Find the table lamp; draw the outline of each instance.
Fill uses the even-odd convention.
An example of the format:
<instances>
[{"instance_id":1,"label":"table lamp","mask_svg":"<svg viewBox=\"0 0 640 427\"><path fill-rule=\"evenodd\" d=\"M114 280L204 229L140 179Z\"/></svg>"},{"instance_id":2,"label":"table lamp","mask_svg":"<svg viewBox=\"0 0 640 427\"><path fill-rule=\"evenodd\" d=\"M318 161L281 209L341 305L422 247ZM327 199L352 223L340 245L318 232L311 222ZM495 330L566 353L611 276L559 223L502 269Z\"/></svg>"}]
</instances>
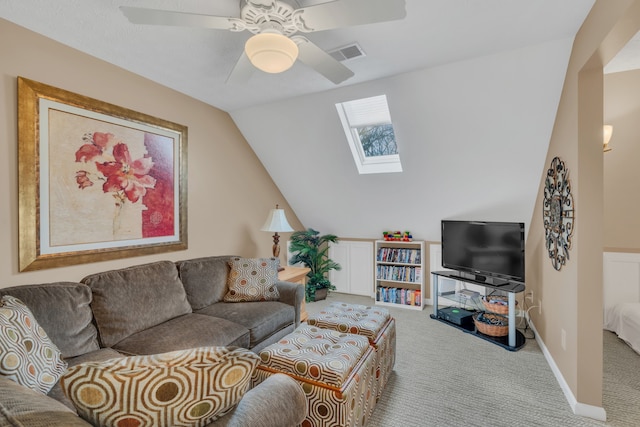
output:
<instances>
[{"instance_id":1,"label":"table lamp","mask_svg":"<svg viewBox=\"0 0 640 427\"><path fill-rule=\"evenodd\" d=\"M276 208L270 210L269 215L265 223L261 229L261 231L265 231L274 232L273 239L274 243L272 249L274 258L278 258L280 253L279 238L278 232L290 232L294 231L287 221L284 210L279 208L276 203Z\"/></svg>"}]
</instances>

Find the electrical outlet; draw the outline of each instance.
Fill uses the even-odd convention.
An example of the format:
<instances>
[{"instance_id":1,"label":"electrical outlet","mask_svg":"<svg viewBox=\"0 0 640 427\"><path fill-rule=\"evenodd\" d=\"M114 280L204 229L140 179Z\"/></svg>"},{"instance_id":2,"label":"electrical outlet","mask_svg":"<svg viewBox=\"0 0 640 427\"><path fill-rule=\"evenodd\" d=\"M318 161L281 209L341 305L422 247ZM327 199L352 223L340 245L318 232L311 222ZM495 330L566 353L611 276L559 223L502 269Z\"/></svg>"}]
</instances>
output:
<instances>
[{"instance_id":1,"label":"electrical outlet","mask_svg":"<svg viewBox=\"0 0 640 427\"><path fill-rule=\"evenodd\" d=\"M561 345L563 350L566 350L566 331L563 329L561 329Z\"/></svg>"},{"instance_id":2,"label":"electrical outlet","mask_svg":"<svg viewBox=\"0 0 640 427\"><path fill-rule=\"evenodd\" d=\"M539 315L542 315L542 306L541 299L539 299L538 302L538 309Z\"/></svg>"},{"instance_id":3,"label":"electrical outlet","mask_svg":"<svg viewBox=\"0 0 640 427\"><path fill-rule=\"evenodd\" d=\"M534 293L531 289L531 291L528 291L525 295L525 299L530 301L532 304L534 301Z\"/></svg>"}]
</instances>

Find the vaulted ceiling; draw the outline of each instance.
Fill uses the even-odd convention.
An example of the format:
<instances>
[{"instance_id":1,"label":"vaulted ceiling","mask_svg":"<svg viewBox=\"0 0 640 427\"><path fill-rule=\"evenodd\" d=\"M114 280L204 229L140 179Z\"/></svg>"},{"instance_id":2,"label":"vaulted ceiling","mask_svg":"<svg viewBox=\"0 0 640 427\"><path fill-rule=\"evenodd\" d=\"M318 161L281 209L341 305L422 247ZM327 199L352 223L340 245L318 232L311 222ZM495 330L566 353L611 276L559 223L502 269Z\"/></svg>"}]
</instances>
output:
<instances>
[{"instance_id":1,"label":"vaulted ceiling","mask_svg":"<svg viewBox=\"0 0 640 427\"><path fill-rule=\"evenodd\" d=\"M119 6L133 6L234 17L239 17L241 0L3 0L0 4L0 16L36 32L160 83L227 111L307 94L333 89L335 85L299 62L291 69L279 75L256 72L245 85L224 84L251 33L168 26L136 25L129 22L120 10ZM342 87L443 64L575 35L594 0L406 0L406 19L396 21L311 33L306 36L324 50L333 50L357 41L367 56L344 62L356 75L339 86ZM327 0L285 0L296 7L304 7L327 2Z\"/></svg>"},{"instance_id":2,"label":"vaulted ceiling","mask_svg":"<svg viewBox=\"0 0 640 427\"><path fill-rule=\"evenodd\" d=\"M367 55L344 62L356 75L337 86L299 62L283 74L254 73L245 85L224 83L251 34L195 28L131 25L118 8L123 5L238 17L240 0L4 0L0 2L1 17L229 112L303 225L347 237L377 237L385 229L411 230L418 239L439 240L439 221L444 218L532 221L533 209L573 40L595 0L406 0L406 18L402 20L312 33L306 37L327 51L357 42ZM404 172L378 175L358 175L335 110L335 103L381 94L387 94ZM291 0L296 8L326 2L326 0Z\"/></svg>"}]
</instances>

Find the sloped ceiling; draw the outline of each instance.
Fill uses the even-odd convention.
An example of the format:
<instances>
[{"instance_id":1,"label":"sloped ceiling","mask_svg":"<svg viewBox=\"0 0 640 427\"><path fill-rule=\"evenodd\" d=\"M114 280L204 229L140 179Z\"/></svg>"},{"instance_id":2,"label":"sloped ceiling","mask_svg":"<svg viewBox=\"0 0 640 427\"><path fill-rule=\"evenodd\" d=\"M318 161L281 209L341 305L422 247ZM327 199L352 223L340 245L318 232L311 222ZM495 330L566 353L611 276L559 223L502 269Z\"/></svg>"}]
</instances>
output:
<instances>
[{"instance_id":1,"label":"sloped ceiling","mask_svg":"<svg viewBox=\"0 0 640 427\"><path fill-rule=\"evenodd\" d=\"M299 62L284 74L276 75L256 72L246 85L224 84L251 33L194 28L139 25L131 24L119 10L122 5L238 17L242 0L3 0L0 4L0 17L196 98L226 111L332 89L336 86ZM407 17L403 20L311 33L307 37L323 49L331 50L357 41L367 55L344 63L355 72L355 76L343 83L341 87L472 57L479 56L575 35L594 0L406 0ZM296 7L324 3L329 0L284 0Z\"/></svg>"},{"instance_id":2,"label":"sloped ceiling","mask_svg":"<svg viewBox=\"0 0 640 427\"><path fill-rule=\"evenodd\" d=\"M416 238L439 241L439 221L444 218L528 221L539 218L532 211L558 103L573 38L595 0L407 0L405 20L309 34L311 40L327 51L357 41L367 55L345 63L356 75L337 87L300 63L281 75L254 74L246 86L224 84L249 34L197 29L130 25L117 8L124 5L237 16L239 0L5 0L0 3L0 17L160 83L229 112L303 224L344 237L380 237L382 230L411 230ZM385 93L388 97L404 171L396 174L358 175L337 117L335 103ZM325 1L299 0L296 4L303 6Z\"/></svg>"},{"instance_id":3,"label":"sloped ceiling","mask_svg":"<svg viewBox=\"0 0 640 427\"><path fill-rule=\"evenodd\" d=\"M639 69L640 67L640 33L638 33L630 40L629 40L622 50L605 66L604 71L605 74L609 74L613 73Z\"/></svg>"},{"instance_id":4,"label":"sloped ceiling","mask_svg":"<svg viewBox=\"0 0 640 427\"><path fill-rule=\"evenodd\" d=\"M440 241L439 220L446 218L530 222L565 73L572 42L571 37L560 40L395 76L349 87L231 112L233 118L304 225L341 236L364 238L379 237L384 230L410 230L416 238ZM336 112L335 103L383 94L387 95L404 172L359 176Z\"/></svg>"}]
</instances>

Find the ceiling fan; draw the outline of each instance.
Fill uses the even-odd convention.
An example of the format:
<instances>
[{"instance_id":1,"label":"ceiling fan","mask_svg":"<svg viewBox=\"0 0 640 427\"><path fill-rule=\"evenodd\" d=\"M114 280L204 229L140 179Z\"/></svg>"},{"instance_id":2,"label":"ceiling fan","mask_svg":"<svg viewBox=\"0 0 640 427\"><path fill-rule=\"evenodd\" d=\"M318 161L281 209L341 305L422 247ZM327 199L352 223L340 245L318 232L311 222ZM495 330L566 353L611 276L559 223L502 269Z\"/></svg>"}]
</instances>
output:
<instances>
[{"instance_id":1,"label":"ceiling fan","mask_svg":"<svg viewBox=\"0 0 640 427\"><path fill-rule=\"evenodd\" d=\"M242 83L249 79L255 67L269 73L278 73L286 70L299 60L337 85L354 75L352 71L305 37L296 33L307 33L332 29L401 19L406 16L405 0L337 0L300 8L296 8L283 0L240 0L240 18L124 6L119 7L131 23L141 24L198 27L227 30L238 32L246 30L254 34L245 44L245 49L227 79L227 83Z\"/></svg>"}]
</instances>

